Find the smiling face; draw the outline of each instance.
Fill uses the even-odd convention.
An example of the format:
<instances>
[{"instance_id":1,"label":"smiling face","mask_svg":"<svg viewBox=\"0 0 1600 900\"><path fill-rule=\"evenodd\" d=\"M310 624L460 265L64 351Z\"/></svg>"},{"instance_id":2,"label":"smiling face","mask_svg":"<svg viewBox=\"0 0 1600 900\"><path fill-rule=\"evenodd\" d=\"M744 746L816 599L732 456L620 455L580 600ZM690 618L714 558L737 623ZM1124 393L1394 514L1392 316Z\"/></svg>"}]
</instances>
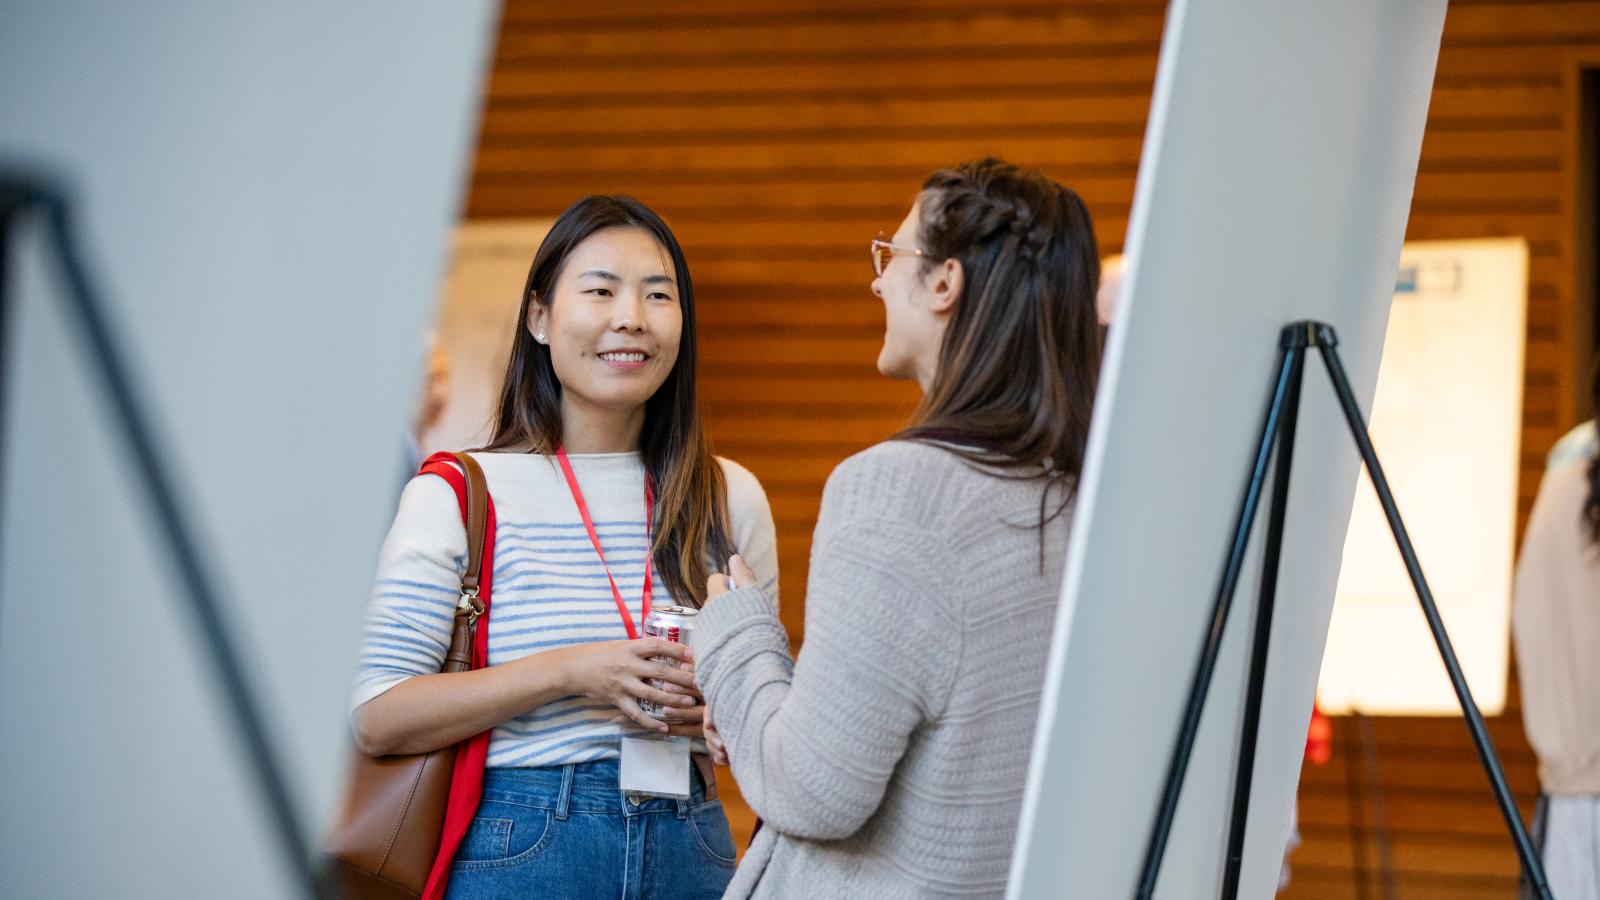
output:
<instances>
[{"instance_id":1,"label":"smiling face","mask_svg":"<svg viewBox=\"0 0 1600 900\"><path fill-rule=\"evenodd\" d=\"M677 361L684 320L671 256L648 231L632 226L599 230L571 249L550 296L530 305L528 327L550 350L552 365L561 384L563 412L567 415L589 412L638 413L670 375Z\"/></svg>"}]
</instances>

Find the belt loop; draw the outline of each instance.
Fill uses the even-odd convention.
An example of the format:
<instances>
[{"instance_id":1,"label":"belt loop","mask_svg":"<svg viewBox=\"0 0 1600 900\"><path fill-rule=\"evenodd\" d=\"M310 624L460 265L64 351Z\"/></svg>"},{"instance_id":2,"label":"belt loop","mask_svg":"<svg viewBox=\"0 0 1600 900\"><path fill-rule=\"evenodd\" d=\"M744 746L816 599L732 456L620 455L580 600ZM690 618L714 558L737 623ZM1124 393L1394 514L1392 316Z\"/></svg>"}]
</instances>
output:
<instances>
[{"instance_id":1,"label":"belt loop","mask_svg":"<svg viewBox=\"0 0 1600 900\"><path fill-rule=\"evenodd\" d=\"M556 820L565 822L569 817L571 797L575 779L576 764L562 765L562 780L558 795L556 811Z\"/></svg>"},{"instance_id":2,"label":"belt loop","mask_svg":"<svg viewBox=\"0 0 1600 900\"><path fill-rule=\"evenodd\" d=\"M680 821L687 819L690 803L690 799L676 799L676 809L677 817Z\"/></svg>"}]
</instances>

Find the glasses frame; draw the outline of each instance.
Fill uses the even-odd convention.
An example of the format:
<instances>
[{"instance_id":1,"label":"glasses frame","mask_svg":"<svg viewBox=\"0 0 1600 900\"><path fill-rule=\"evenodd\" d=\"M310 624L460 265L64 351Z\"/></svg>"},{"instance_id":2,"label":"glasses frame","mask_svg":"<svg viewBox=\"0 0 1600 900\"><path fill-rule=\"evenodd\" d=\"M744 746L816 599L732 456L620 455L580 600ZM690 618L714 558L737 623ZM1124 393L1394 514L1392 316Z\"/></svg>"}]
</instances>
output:
<instances>
[{"instance_id":1,"label":"glasses frame","mask_svg":"<svg viewBox=\"0 0 1600 900\"><path fill-rule=\"evenodd\" d=\"M874 272L876 276L881 277L891 261L894 254L910 254L927 260L936 262L941 261L925 251L918 248L896 244L880 236L870 242L870 253ZM880 251L887 251L884 261L880 262Z\"/></svg>"}]
</instances>

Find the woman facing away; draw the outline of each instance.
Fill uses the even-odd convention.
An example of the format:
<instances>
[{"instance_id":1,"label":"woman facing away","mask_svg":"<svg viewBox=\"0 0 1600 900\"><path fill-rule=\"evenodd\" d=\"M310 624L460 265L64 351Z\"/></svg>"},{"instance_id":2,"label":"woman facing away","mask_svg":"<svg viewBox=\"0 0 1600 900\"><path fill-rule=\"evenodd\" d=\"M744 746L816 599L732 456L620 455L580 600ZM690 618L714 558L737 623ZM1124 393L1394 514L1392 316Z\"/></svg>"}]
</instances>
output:
<instances>
[{"instance_id":1,"label":"woman facing away","mask_svg":"<svg viewBox=\"0 0 1600 900\"><path fill-rule=\"evenodd\" d=\"M910 424L896 436L845 461L829 477L813 542L803 651L794 660L761 575L733 561L734 589L716 574L696 633L696 675L744 796L764 821L729 890L729 897L884 898L1000 894L1005 889L1060 586L1072 500L1083 457L1100 357L1095 299L1099 263L1089 215L1078 195L1041 175L994 159L934 172L890 241L873 241L874 291L885 304L887 328L877 367L891 377L918 381L925 395Z\"/></svg>"},{"instance_id":2,"label":"woman facing away","mask_svg":"<svg viewBox=\"0 0 1600 900\"><path fill-rule=\"evenodd\" d=\"M1562 900L1600 900L1600 453L1591 452L1554 465L1544 476L1526 527L1515 583L1512 620L1525 731L1537 757L1541 790L1534 830L1552 894ZM1596 358L1592 387L1595 410L1600 413L1600 359Z\"/></svg>"},{"instance_id":3,"label":"woman facing away","mask_svg":"<svg viewBox=\"0 0 1600 900\"><path fill-rule=\"evenodd\" d=\"M498 518L486 668L463 673L440 674L465 559L466 537L455 495L443 479L421 475L408 484L381 554L352 700L356 743L369 754L419 753L447 746L492 728L481 806L455 857L447 897L704 898L720 896L733 871L736 853L708 766L695 766L688 800L660 799L620 789L620 738L652 731L700 738L703 720L696 696L661 692L644 681L656 677L692 690L692 669L666 666L651 658L691 659L685 647L652 638L628 639L643 623L644 606L699 605L711 567L741 549L767 590L777 586L774 528L765 495L750 472L709 454L695 394L694 302L689 270L675 237L658 215L631 198L591 196L577 202L557 219L531 264L491 442L472 454L484 470ZM667 724L642 713L641 699L669 704Z\"/></svg>"}]
</instances>

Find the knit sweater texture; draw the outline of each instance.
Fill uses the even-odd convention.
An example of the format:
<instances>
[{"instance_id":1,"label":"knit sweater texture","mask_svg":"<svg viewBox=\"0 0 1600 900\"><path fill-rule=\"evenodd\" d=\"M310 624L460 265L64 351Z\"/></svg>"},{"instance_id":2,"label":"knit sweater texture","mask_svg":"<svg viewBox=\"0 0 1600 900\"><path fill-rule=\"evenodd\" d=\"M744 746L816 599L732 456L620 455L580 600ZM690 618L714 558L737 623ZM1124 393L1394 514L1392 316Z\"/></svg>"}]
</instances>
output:
<instances>
[{"instance_id":1,"label":"knit sweater texture","mask_svg":"<svg viewBox=\"0 0 1600 900\"><path fill-rule=\"evenodd\" d=\"M806 601L804 650L794 659L772 602L759 586L736 589L712 601L701 614L696 643L698 678L726 743L740 791L765 823L740 866L726 897L861 897L998 896L1005 890L1061 581L1070 508L1039 528L1044 479L1011 477L970 464L943 447L889 441L841 463L827 483L813 542Z\"/></svg>"}]
</instances>

